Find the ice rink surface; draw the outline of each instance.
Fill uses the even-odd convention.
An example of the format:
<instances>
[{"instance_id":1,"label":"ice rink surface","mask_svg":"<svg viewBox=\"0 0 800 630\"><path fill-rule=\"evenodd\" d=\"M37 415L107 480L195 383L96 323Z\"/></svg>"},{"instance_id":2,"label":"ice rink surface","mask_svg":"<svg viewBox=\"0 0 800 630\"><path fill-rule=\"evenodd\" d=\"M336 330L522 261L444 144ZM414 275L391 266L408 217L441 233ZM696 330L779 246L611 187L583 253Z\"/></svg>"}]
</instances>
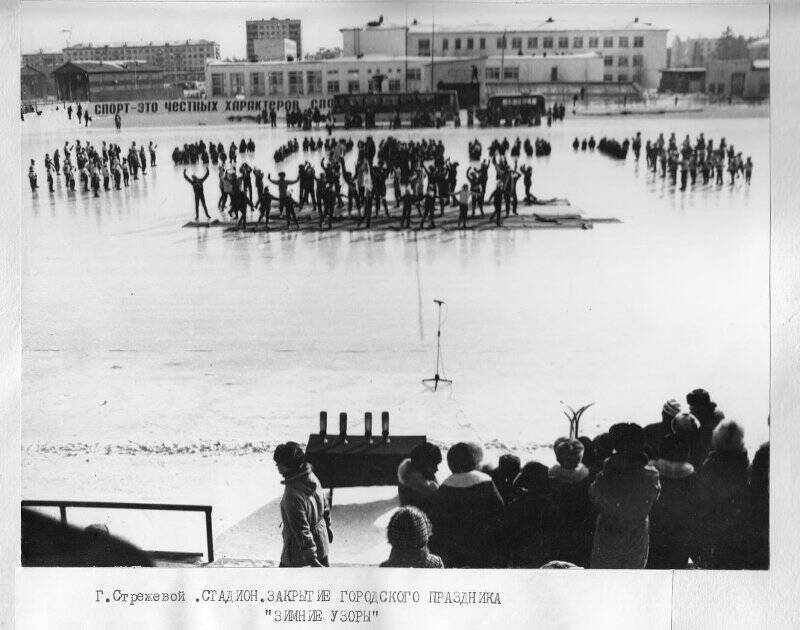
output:
<instances>
[{"instance_id":1,"label":"ice rink surface","mask_svg":"<svg viewBox=\"0 0 800 630\"><path fill-rule=\"evenodd\" d=\"M318 411L349 411L352 431L361 431L364 410L391 412L393 433L423 433L441 444L468 439L549 462L548 444L568 430L560 400L575 406L593 402L581 430L592 437L617 421L655 422L664 401L703 386L729 417L742 421L751 451L768 438L769 388L769 119L571 118L553 128L374 131L375 140L387 135L442 138L447 154L460 162L459 185L467 165L467 140L478 136L486 151L492 137L544 137L552 143L552 156L531 159L537 197L567 197L587 217L616 217L624 221L587 230L440 232L225 233L222 229L180 229L193 215L191 189L169 157L175 145L197 140L229 142L252 137L257 148L248 161L274 175L280 169L294 178L301 158L319 162L322 153L296 154L276 168L271 153L288 138L325 134L252 126L53 130L22 135L23 178L30 158L36 158L41 188L21 207L23 232L23 496L75 498L76 476L86 475L92 499L140 498L147 492L125 487L126 453L208 451L213 457L202 475L225 477L253 469L252 456L263 458L264 475L273 476L270 453L251 446L305 438L316 428ZM595 152L573 152L573 137L631 137L636 131L653 140L661 132L726 140L756 163L751 185L697 186L682 192L629 158L620 163ZM62 176L48 194L42 159L67 139L158 145L158 165L124 191L66 194ZM434 393L419 382L435 372L436 299L444 300L443 373L455 383ZM203 483L176 478L153 497L174 500L202 491ZM214 171L204 186L213 216L219 194ZM149 456L164 475L167 458ZM367 132L334 132L360 139Z\"/></svg>"}]
</instances>

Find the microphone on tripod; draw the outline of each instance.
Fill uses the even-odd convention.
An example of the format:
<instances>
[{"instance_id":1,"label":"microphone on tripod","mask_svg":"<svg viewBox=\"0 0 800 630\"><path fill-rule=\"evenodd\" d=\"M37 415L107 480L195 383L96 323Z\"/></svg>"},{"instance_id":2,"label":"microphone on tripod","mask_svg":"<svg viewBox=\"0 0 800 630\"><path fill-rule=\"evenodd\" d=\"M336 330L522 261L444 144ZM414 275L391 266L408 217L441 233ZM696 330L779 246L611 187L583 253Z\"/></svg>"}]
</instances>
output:
<instances>
[{"instance_id":1,"label":"microphone on tripod","mask_svg":"<svg viewBox=\"0 0 800 630\"><path fill-rule=\"evenodd\" d=\"M439 373L440 361L441 323L442 325L441 318L442 313L441 306L446 303L442 300L434 299L434 302L438 307L437 345L436 364L435 374L433 378L423 379L421 383L425 384L433 382L434 387L434 391L436 391L440 382L452 384L452 380L441 377Z\"/></svg>"}]
</instances>

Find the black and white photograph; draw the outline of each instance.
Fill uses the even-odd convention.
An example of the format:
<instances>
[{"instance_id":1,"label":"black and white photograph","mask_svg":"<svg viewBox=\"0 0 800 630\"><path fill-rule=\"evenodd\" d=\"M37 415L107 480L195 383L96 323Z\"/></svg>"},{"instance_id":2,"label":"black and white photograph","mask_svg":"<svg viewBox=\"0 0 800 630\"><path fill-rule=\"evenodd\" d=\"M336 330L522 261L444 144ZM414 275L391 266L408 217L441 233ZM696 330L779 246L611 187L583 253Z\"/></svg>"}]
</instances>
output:
<instances>
[{"instance_id":1,"label":"black and white photograph","mask_svg":"<svg viewBox=\"0 0 800 630\"><path fill-rule=\"evenodd\" d=\"M767 570L770 563L770 255L771 246L770 5L435 3L60 2L25 1L20 9L21 512L20 564L24 567L539 569Z\"/></svg>"}]
</instances>

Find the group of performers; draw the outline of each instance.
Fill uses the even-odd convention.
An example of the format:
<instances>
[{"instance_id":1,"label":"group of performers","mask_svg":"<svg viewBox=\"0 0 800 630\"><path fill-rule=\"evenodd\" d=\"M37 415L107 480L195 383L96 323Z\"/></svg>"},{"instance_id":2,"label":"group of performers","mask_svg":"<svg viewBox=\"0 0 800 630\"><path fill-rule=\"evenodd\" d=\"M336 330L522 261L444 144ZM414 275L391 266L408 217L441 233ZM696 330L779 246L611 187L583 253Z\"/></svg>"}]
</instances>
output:
<instances>
[{"instance_id":1,"label":"group of performers","mask_svg":"<svg viewBox=\"0 0 800 630\"><path fill-rule=\"evenodd\" d=\"M60 150L55 149L51 158L49 153L45 154L44 163L49 192L55 193L55 180L63 174L67 192L76 192L76 180L80 181L83 192L93 191L93 196L98 197L101 189L109 191L112 187L116 190L129 186L129 179L138 180L139 170L144 176L148 166L148 155L151 168L156 165L156 145L150 140L146 150L144 144L137 145L134 140L125 154L119 145L103 141L98 148L89 142L82 144L80 140L76 140L75 144L71 146L67 140L63 147L63 165ZM35 160L31 159L28 172L29 183L32 191L39 189ZM74 163L72 154L74 149Z\"/></svg>"},{"instance_id":2,"label":"group of performers","mask_svg":"<svg viewBox=\"0 0 800 630\"><path fill-rule=\"evenodd\" d=\"M216 165L218 161L223 164L230 159L231 164L236 163L238 154L246 154L255 152L255 144L251 137L247 142L243 137L238 145L232 141L226 153L223 143L210 141L207 146L203 140L194 143L184 144L183 148L175 147L172 153L172 158L175 165L182 164L195 164L199 161L207 165L210 162Z\"/></svg>"},{"instance_id":3,"label":"group of performers","mask_svg":"<svg viewBox=\"0 0 800 630\"><path fill-rule=\"evenodd\" d=\"M466 228L468 217L484 216L484 203L493 204L494 211L488 219L501 227L503 215L516 214L518 205L517 181L523 179L525 193L522 202L544 205L569 202L561 199L539 200L531 193L533 168L529 165L512 164L505 158L505 152L519 152L519 146L534 147L528 141L510 146L507 140L492 143L490 160L482 160L472 152L475 164L469 164L465 174L466 182L458 186L458 163L445 156L442 140L402 141L390 136L377 143L370 137L360 141L327 139L323 144L325 152L317 168L308 159L298 166L297 176L290 180L282 170L276 179L244 161L240 165L220 163L218 168L220 195L217 210L228 213L242 227L247 227L247 210L260 211L255 225L262 223L268 228L273 202L277 207L278 216L285 219L287 228L298 227L297 214L309 203L321 226L331 227L336 211L346 212L348 217L356 216L358 226L370 227L372 219L382 212L391 217L389 201L398 209L401 229L411 227L412 211L416 208L420 228L435 227L436 206L441 217L448 206L459 208L458 228ZM199 206L203 207L209 220L202 184L208 176L208 169L202 177L184 175L193 188L195 197L195 220L199 222ZM357 154L353 171L348 171L344 156L355 147ZM494 189L486 199L490 166L496 172ZM317 150L319 143L312 140L303 144L310 150ZM290 192L290 187L298 185L296 198ZM277 187L277 193L271 191L267 183Z\"/></svg>"}]
</instances>

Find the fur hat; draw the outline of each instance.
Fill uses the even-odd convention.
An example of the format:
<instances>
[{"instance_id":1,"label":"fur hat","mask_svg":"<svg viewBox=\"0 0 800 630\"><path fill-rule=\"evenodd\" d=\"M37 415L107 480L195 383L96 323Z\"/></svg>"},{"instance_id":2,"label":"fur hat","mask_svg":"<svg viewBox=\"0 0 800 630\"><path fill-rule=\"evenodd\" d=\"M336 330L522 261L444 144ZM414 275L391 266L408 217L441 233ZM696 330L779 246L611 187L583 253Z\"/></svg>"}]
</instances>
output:
<instances>
[{"instance_id":1,"label":"fur hat","mask_svg":"<svg viewBox=\"0 0 800 630\"><path fill-rule=\"evenodd\" d=\"M439 465L442 461L441 449L437 446L428 442L424 442L415 446L411 451L409 456L412 464L415 468L420 469L429 465Z\"/></svg>"},{"instance_id":2,"label":"fur hat","mask_svg":"<svg viewBox=\"0 0 800 630\"><path fill-rule=\"evenodd\" d=\"M447 458L448 466L453 473L462 473L477 470L483 458L483 452L480 446L474 443L459 442L452 446L447 453Z\"/></svg>"},{"instance_id":3,"label":"fur hat","mask_svg":"<svg viewBox=\"0 0 800 630\"><path fill-rule=\"evenodd\" d=\"M720 423L714 430L712 437L712 450L718 451L739 452L745 450L744 441L744 433L743 428L735 421L731 420Z\"/></svg>"},{"instance_id":4,"label":"fur hat","mask_svg":"<svg viewBox=\"0 0 800 630\"><path fill-rule=\"evenodd\" d=\"M687 403L691 406L702 406L709 405L711 402L710 395L706 390L698 388L688 393L686 397Z\"/></svg>"},{"instance_id":5,"label":"fur hat","mask_svg":"<svg viewBox=\"0 0 800 630\"><path fill-rule=\"evenodd\" d=\"M392 547L400 549L419 549L426 546L432 530L430 522L426 514L414 506L400 507L391 517L387 529L387 538Z\"/></svg>"},{"instance_id":6,"label":"fur hat","mask_svg":"<svg viewBox=\"0 0 800 630\"><path fill-rule=\"evenodd\" d=\"M553 448L558 462L563 464L563 461L569 459L576 459L579 464L584 450L584 446L582 442L576 439L572 439L565 437L560 437L554 443Z\"/></svg>"},{"instance_id":7,"label":"fur hat","mask_svg":"<svg viewBox=\"0 0 800 630\"><path fill-rule=\"evenodd\" d=\"M305 463L305 454L302 448L298 443L289 441L283 444L278 445L275 450L273 456L275 463L286 467L290 469L297 469Z\"/></svg>"}]
</instances>

